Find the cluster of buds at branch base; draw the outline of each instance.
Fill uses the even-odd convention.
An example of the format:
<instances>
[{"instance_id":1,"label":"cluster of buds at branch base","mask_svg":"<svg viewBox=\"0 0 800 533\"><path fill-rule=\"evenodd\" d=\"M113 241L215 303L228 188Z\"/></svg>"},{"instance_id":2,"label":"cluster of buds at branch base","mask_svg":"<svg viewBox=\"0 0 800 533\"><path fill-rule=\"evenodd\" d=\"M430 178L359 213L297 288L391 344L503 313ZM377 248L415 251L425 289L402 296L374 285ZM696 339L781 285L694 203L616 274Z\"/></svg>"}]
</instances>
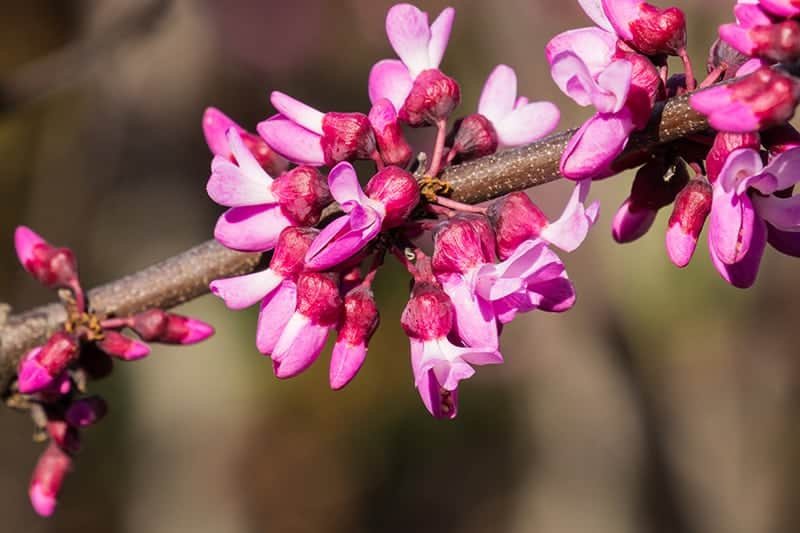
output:
<instances>
[{"instance_id":1,"label":"cluster of buds at branch base","mask_svg":"<svg viewBox=\"0 0 800 533\"><path fill-rule=\"evenodd\" d=\"M29 409L40 434L50 438L50 444L41 457L34 471L30 487L30 497L34 510L43 517L54 513L56 499L64 478L80 445L80 431L102 419L107 410L106 402L98 396L84 396L87 381L107 376L113 367L112 357L128 361L149 355L149 345L119 333L122 328L129 328L145 341L175 344L191 344L204 340L214 332L210 325L194 319L154 309L126 317L101 318L88 310L83 288L78 280L77 264L71 251L65 248L54 248L29 228L19 227L15 234L16 251L22 266L47 287L68 288L70 292L60 294L69 314L64 329L51 335L45 343L30 350L20 361L15 388L16 395L8 403Z\"/></svg>"}]
</instances>

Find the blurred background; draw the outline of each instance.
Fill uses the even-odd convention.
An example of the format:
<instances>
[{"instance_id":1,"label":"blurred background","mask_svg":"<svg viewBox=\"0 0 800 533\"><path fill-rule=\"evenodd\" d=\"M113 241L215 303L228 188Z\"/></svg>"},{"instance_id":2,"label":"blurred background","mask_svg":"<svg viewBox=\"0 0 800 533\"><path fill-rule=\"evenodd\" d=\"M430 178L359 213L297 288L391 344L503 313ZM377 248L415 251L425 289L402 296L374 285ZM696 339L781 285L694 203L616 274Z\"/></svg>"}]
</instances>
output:
<instances>
[{"instance_id":1,"label":"blurred background","mask_svg":"<svg viewBox=\"0 0 800 533\"><path fill-rule=\"evenodd\" d=\"M682 272L670 265L663 247L667 208L644 239L621 247L611 241L610 218L628 193L629 176L598 183L592 194L602 200L601 219L585 245L563 258L579 293L578 306L564 315L533 313L519 317L503 334L504 366L483 368L461 386L459 418L445 423L429 417L413 388L407 343L398 324L408 284L396 264L381 271L376 288L383 319L362 372L344 391L333 393L327 386L327 353L305 374L286 382L273 378L270 361L254 349L255 311L231 312L209 295L179 309L217 326L214 339L191 349L157 348L147 360L118 367L112 378L91 385L112 404L108 419L88 432L53 519L38 519L26 499L29 476L42 446L31 441L32 425L25 416L0 408L0 513L3 531L160 532L360 532L375 531L556 533L793 532L800 528L800 512L794 502L800 489L800 399L796 303L800 297L796 262L769 249L753 290L731 289L712 269L703 236L693 263ZM219 209L205 194L210 158L199 124L205 106L216 105L249 129L271 113L268 91L278 88L323 110L367 110L367 75L373 62L392 55L382 25L389 1L150 0L32 0L4 4L0 27L0 298L20 311L53 299L23 272L13 255L12 229L21 222L78 253L84 285L91 287L132 272L210 238ZM543 46L557 32L590 24L573 0L451 1L459 12L442 69L462 83L462 115L475 108L484 77L501 61L517 68L521 95L555 101L562 109L561 129L576 126L589 115L557 92L544 61ZM692 59L701 71L718 24L731 19L731 1L675 1L688 15ZM530 192L549 215L559 214L570 188L556 183ZM417 4L435 16L447 3L427 0Z\"/></svg>"}]
</instances>

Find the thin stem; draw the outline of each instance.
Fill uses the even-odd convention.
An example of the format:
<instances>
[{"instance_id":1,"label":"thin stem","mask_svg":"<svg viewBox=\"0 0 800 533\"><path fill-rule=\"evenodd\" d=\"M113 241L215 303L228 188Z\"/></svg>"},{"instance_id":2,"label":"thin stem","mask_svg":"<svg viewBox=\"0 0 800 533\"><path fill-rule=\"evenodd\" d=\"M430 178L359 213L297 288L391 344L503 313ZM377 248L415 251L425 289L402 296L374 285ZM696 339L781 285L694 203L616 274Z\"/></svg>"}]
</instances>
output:
<instances>
[{"instance_id":1,"label":"thin stem","mask_svg":"<svg viewBox=\"0 0 800 533\"><path fill-rule=\"evenodd\" d=\"M446 137L446 129L447 125L445 120L441 119L436 123L437 130L437 134L428 174L431 178L437 176L440 170Z\"/></svg>"},{"instance_id":2,"label":"thin stem","mask_svg":"<svg viewBox=\"0 0 800 533\"><path fill-rule=\"evenodd\" d=\"M685 84L688 91L694 91L696 88L696 83L691 62L689 55L685 48L682 48L679 52L679 56L683 62L685 75Z\"/></svg>"},{"instance_id":3,"label":"thin stem","mask_svg":"<svg viewBox=\"0 0 800 533\"><path fill-rule=\"evenodd\" d=\"M447 208L457 211L481 214L485 214L488 210L484 207L480 207L456 201L449 198L437 195L435 201L438 204Z\"/></svg>"},{"instance_id":4,"label":"thin stem","mask_svg":"<svg viewBox=\"0 0 800 533\"><path fill-rule=\"evenodd\" d=\"M698 87L699 89L703 89L713 84L724 74L728 67L727 63L722 63L716 66L701 82Z\"/></svg>"},{"instance_id":5,"label":"thin stem","mask_svg":"<svg viewBox=\"0 0 800 533\"><path fill-rule=\"evenodd\" d=\"M100 321L100 326L104 329L113 329L125 327L130 327L132 324L132 317L125 317L123 318L111 318Z\"/></svg>"}]
</instances>

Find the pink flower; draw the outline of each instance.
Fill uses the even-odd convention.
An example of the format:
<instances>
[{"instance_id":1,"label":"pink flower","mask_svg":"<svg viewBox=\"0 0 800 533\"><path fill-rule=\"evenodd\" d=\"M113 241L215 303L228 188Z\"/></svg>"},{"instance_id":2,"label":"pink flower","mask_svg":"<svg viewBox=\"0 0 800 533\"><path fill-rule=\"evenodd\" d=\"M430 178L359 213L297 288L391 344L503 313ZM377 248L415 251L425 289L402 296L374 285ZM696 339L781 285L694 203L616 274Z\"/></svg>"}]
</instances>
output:
<instances>
[{"instance_id":1,"label":"pink flower","mask_svg":"<svg viewBox=\"0 0 800 533\"><path fill-rule=\"evenodd\" d=\"M272 148L291 161L296 163L314 166L331 165L347 160L375 158L376 141L367 116L360 113L323 113L281 92L273 91L271 95L271 101L280 114L260 123L256 129Z\"/></svg>"},{"instance_id":2,"label":"pink flower","mask_svg":"<svg viewBox=\"0 0 800 533\"><path fill-rule=\"evenodd\" d=\"M63 332L55 332L43 346L35 348L28 352L19 364L18 383L19 391L24 394L28 394L44 390L54 384L59 376L66 370L68 365L77 358L79 346L73 336Z\"/></svg>"},{"instance_id":3,"label":"pink flower","mask_svg":"<svg viewBox=\"0 0 800 533\"><path fill-rule=\"evenodd\" d=\"M76 288L78 284L77 262L72 251L67 248L56 248L45 241L42 237L26 226L18 226L15 231L15 246L18 258L24 269L32 275L35 279L48 288Z\"/></svg>"},{"instance_id":4,"label":"pink flower","mask_svg":"<svg viewBox=\"0 0 800 533\"><path fill-rule=\"evenodd\" d=\"M338 336L332 352L329 375L331 389L339 390L348 384L355 376L360 369L367 354L367 346L379 323L379 312L371 289L365 285L360 285L348 291L344 299L344 310L342 319L338 329Z\"/></svg>"},{"instance_id":5,"label":"pink flower","mask_svg":"<svg viewBox=\"0 0 800 533\"><path fill-rule=\"evenodd\" d=\"M713 262L724 279L733 285L742 288L749 287L754 282L767 239L767 226L773 226L782 239L777 249L792 248L786 244L800 240L800 211L798 201L800 196L784 197L774 195L792 188L800 179L800 149L794 149L781 153L764 166L758 151L747 148L732 151L713 187L713 200L710 218L709 245Z\"/></svg>"},{"instance_id":6,"label":"pink flower","mask_svg":"<svg viewBox=\"0 0 800 533\"><path fill-rule=\"evenodd\" d=\"M339 264L352 256L373 239L383 229L389 229L403 223L420 200L418 186L412 175L399 167L389 166L384 168L372 177L367 185L366 194L361 188L354 168L350 163L342 162L332 169L328 177L330 191L345 213L323 229L308 250L305 260L307 268L315 270L325 270Z\"/></svg>"},{"instance_id":7,"label":"pink flower","mask_svg":"<svg viewBox=\"0 0 800 533\"><path fill-rule=\"evenodd\" d=\"M668 228L666 232L666 246L669 258L677 267L685 267L690 261L695 250L698 238L711 209L713 193L712 188L704 179L693 179L681 191L676 197L673 211L668 222Z\"/></svg>"},{"instance_id":8,"label":"pink flower","mask_svg":"<svg viewBox=\"0 0 800 533\"><path fill-rule=\"evenodd\" d=\"M437 418L454 418L457 413L457 390L459 381L471 377L474 373L473 365L497 364L502 363L502 357L496 350L489 348L463 347L456 346L447 338L453 327L454 312L450 299L435 282L417 281L414 286L410 299L401 316L401 325L410 339L411 347L411 360L415 386L429 412Z\"/></svg>"},{"instance_id":9,"label":"pink flower","mask_svg":"<svg viewBox=\"0 0 800 533\"><path fill-rule=\"evenodd\" d=\"M455 14L454 8L447 8L429 25L428 14L409 4L397 4L388 11L386 21L386 32L392 46L401 60L383 60L374 65L369 75L369 96L373 104L384 97L391 102L403 120L414 126L432 123L447 117L460 100L460 91L455 81L441 73L438 69L448 42Z\"/></svg>"},{"instance_id":10,"label":"pink flower","mask_svg":"<svg viewBox=\"0 0 800 533\"><path fill-rule=\"evenodd\" d=\"M40 457L34 470L29 489L29 497L34 510L41 516L46 517L51 516L55 510L57 496L61 489L65 475L70 470L72 463L72 458L55 444L51 443Z\"/></svg>"}]
</instances>

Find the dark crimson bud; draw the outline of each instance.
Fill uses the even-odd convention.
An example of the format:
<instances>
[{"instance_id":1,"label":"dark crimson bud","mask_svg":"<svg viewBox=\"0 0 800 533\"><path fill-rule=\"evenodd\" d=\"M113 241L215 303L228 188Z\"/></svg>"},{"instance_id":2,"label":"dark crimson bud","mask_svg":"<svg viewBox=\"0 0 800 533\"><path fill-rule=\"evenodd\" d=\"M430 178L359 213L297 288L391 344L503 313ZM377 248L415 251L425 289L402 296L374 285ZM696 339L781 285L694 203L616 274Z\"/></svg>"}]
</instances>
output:
<instances>
[{"instance_id":1,"label":"dark crimson bud","mask_svg":"<svg viewBox=\"0 0 800 533\"><path fill-rule=\"evenodd\" d=\"M78 354L78 344L74 337L64 332L55 332L42 347L30 351L20 363L18 377L18 386L20 393L29 394L43 390L51 386L62 372L66 369L70 362L76 359Z\"/></svg>"},{"instance_id":2,"label":"dark crimson bud","mask_svg":"<svg viewBox=\"0 0 800 533\"><path fill-rule=\"evenodd\" d=\"M19 260L26 271L33 275L35 279L47 287L52 288L58 287L73 288L77 285L77 263L71 250L67 248L55 248L30 229L24 226L18 226L15 232L15 246Z\"/></svg>"},{"instance_id":3,"label":"dark crimson bud","mask_svg":"<svg viewBox=\"0 0 800 533\"><path fill-rule=\"evenodd\" d=\"M494 262L495 252L495 237L488 220L484 215L458 215L441 223L434 232L434 250L432 260L432 265L435 272L440 273L451 272L464 273L476 265Z\"/></svg>"},{"instance_id":4,"label":"dark crimson bud","mask_svg":"<svg viewBox=\"0 0 800 533\"><path fill-rule=\"evenodd\" d=\"M492 154L498 149L498 140L496 131L490 120L481 114L476 113L467 116L459 121L455 126L456 130L452 145L452 150L457 154L460 161L464 161Z\"/></svg>"},{"instance_id":5,"label":"dark crimson bud","mask_svg":"<svg viewBox=\"0 0 800 533\"><path fill-rule=\"evenodd\" d=\"M333 201L325 178L316 168L308 166L298 166L275 179L272 183L271 189L278 198L279 203L283 212L300 226L312 226L318 223L323 209Z\"/></svg>"},{"instance_id":6,"label":"dark crimson bud","mask_svg":"<svg viewBox=\"0 0 800 533\"><path fill-rule=\"evenodd\" d=\"M355 376L360 369L366 357L368 343L378 326L379 322L379 314L372 290L368 287L362 285L350 290L344 298L344 312L338 331L337 340L332 353L329 375L331 389L339 390L349 383Z\"/></svg>"},{"instance_id":7,"label":"dark crimson bud","mask_svg":"<svg viewBox=\"0 0 800 533\"><path fill-rule=\"evenodd\" d=\"M711 209L713 195L711 186L703 179L693 179L677 196L672 214L669 220L666 235L666 245L668 254L672 262L679 267L684 267L689 263L697 244L697 240L707 217Z\"/></svg>"},{"instance_id":8,"label":"dark crimson bud","mask_svg":"<svg viewBox=\"0 0 800 533\"><path fill-rule=\"evenodd\" d=\"M375 138L367 116L361 113L345 113L331 112L324 115L322 121L322 132L321 144L326 164L331 165L341 161L356 159L366 159L371 157L376 148Z\"/></svg>"},{"instance_id":9,"label":"dark crimson bud","mask_svg":"<svg viewBox=\"0 0 800 533\"><path fill-rule=\"evenodd\" d=\"M368 116L372 126L383 162L388 165L394 165L405 168L413 156L411 148L404 136L398 120L397 113L393 105L388 99L383 98L374 103Z\"/></svg>"},{"instance_id":10,"label":"dark crimson bud","mask_svg":"<svg viewBox=\"0 0 800 533\"><path fill-rule=\"evenodd\" d=\"M488 208L487 215L494 229L498 256L502 261L510 257L521 243L532 238L537 237L548 223L546 216L530 199L524 192L514 192L492 202Z\"/></svg>"},{"instance_id":11,"label":"dark crimson bud","mask_svg":"<svg viewBox=\"0 0 800 533\"><path fill-rule=\"evenodd\" d=\"M460 89L458 83L453 79L447 76L437 69L429 69L422 72L417 76L402 108L399 112L400 119L413 127L435 125L439 122L447 119L455 108L460 102Z\"/></svg>"},{"instance_id":12,"label":"dark crimson bud","mask_svg":"<svg viewBox=\"0 0 800 533\"><path fill-rule=\"evenodd\" d=\"M330 273L306 272L299 275L297 282L297 312L311 319L311 323L327 326L334 326L339 320L343 304L336 276Z\"/></svg>"},{"instance_id":13,"label":"dark crimson bud","mask_svg":"<svg viewBox=\"0 0 800 533\"><path fill-rule=\"evenodd\" d=\"M147 356L150 352L150 348L145 344L129 338L115 331L109 330L104 330L104 338L96 342L96 346L109 355L117 357L124 360L135 360Z\"/></svg>"},{"instance_id":14,"label":"dark crimson bud","mask_svg":"<svg viewBox=\"0 0 800 533\"><path fill-rule=\"evenodd\" d=\"M450 333L453 324L454 312L452 302L437 283L424 281L415 283L409 300L401 316L401 326L409 337L425 341L445 337Z\"/></svg>"},{"instance_id":15,"label":"dark crimson bud","mask_svg":"<svg viewBox=\"0 0 800 533\"><path fill-rule=\"evenodd\" d=\"M71 426L77 428L84 428L94 424L103 418L106 414L108 409L107 404L103 398L99 396L93 396L82 398L75 401L68 407L65 413L65 421Z\"/></svg>"},{"instance_id":16,"label":"dark crimson bud","mask_svg":"<svg viewBox=\"0 0 800 533\"><path fill-rule=\"evenodd\" d=\"M134 316L132 328L143 340L174 344L192 344L204 340L214 333L213 328L206 323L187 317L171 313L158 309L151 309Z\"/></svg>"},{"instance_id":17,"label":"dark crimson bud","mask_svg":"<svg viewBox=\"0 0 800 533\"><path fill-rule=\"evenodd\" d=\"M742 148L749 148L758 150L760 146L760 138L758 132L742 133L734 133L720 132L715 137L714 141L706 159L706 170L708 179L711 183L715 182L729 155L732 151Z\"/></svg>"},{"instance_id":18,"label":"dark crimson bud","mask_svg":"<svg viewBox=\"0 0 800 533\"><path fill-rule=\"evenodd\" d=\"M40 457L34 470L29 488L29 495L32 506L39 515L44 517L51 516L55 510L56 500L66 474L71 469L72 458L52 442Z\"/></svg>"},{"instance_id":19,"label":"dark crimson bud","mask_svg":"<svg viewBox=\"0 0 800 533\"><path fill-rule=\"evenodd\" d=\"M301 227L287 227L280 234L270 262L269 268L283 277L291 280L303 270L306 253L314 239L319 234L319 230L313 228Z\"/></svg>"},{"instance_id":20,"label":"dark crimson bud","mask_svg":"<svg viewBox=\"0 0 800 533\"><path fill-rule=\"evenodd\" d=\"M366 186L365 191L368 197L381 203L385 208L385 215L382 225L382 229L390 229L406 222L409 216L419 202L420 197L419 186L413 176L408 172L396 166L387 166L381 170L370 179Z\"/></svg>"}]
</instances>

